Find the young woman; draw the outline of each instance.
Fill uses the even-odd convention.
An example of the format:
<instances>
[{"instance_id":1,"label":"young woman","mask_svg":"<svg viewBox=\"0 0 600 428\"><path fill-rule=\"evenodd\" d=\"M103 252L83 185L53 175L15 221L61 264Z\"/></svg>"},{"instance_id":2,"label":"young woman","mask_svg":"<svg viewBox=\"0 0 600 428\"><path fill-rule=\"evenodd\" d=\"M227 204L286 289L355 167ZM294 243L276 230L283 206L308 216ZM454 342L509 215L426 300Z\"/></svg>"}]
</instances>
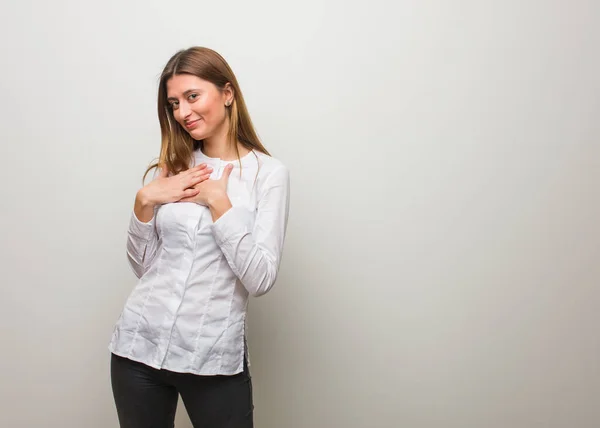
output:
<instances>
[{"instance_id":1,"label":"young woman","mask_svg":"<svg viewBox=\"0 0 600 428\"><path fill-rule=\"evenodd\" d=\"M138 190L128 231L127 248L128 261L140 280L128 299L116 325L109 348L111 352L111 381L121 428L172 428L179 393L195 428L245 428L254 426L251 378L248 370L245 325L248 298L269 292L276 280L285 238L289 204L289 172L281 162L270 156L256 135L237 80L226 61L217 53L207 48L195 47L177 53L169 60L161 76L158 93L158 112L162 134L160 160L145 172L157 168L156 178Z\"/></svg>"}]
</instances>

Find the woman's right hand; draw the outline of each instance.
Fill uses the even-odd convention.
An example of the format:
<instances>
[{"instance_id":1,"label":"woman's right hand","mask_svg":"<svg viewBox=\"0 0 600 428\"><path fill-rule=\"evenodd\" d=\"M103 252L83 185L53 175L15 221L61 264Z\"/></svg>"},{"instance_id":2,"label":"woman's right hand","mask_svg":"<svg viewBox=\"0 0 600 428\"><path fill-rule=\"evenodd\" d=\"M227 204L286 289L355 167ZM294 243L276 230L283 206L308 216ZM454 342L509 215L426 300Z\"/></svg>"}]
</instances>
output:
<instances>
[{"instance_id":1,"label":"woman's right hand","mask_svg":"<svg viewBox=\"0 0 600 428\"><path fill-rule=\"evenodd\" d=\"M200 190L192 188L196 185L209 178L213 169L205 164L201 164L173 176L168 176L168 170L165 168L161 169L158 177L154 180L142 188L138 193L136 199L141 205L151 207L158 205L179 201L181 199L196 196Z\"/></svg>"}]
</instances>

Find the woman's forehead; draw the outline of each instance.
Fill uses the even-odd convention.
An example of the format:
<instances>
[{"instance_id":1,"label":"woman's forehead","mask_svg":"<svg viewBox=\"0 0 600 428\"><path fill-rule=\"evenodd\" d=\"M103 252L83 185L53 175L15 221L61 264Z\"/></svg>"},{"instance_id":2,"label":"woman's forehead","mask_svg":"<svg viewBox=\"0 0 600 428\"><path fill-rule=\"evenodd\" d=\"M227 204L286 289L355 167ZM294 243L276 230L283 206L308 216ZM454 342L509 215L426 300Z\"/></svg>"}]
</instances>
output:
<instances>
[{"instance_id":1,"label":"woman's forehead","mask_svg":"<svg viewBox=\"0 0 600 428\"><path fill-rule=\"evenodd\" d=\"M213 85L209 82L196 76L188 74L173 75L166 83L167 93L179 94L192 89L207 89Z\"/></svg>"}]
</instances>

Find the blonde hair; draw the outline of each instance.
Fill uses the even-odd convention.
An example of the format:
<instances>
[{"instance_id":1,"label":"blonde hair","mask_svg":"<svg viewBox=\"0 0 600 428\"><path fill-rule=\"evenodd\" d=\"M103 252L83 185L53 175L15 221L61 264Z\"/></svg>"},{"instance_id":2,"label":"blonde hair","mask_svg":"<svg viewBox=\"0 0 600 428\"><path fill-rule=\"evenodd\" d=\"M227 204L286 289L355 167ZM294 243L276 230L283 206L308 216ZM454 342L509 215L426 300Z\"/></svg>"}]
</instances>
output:
<instances>
[{"instance_id":1,"label":"blonde hair","mask_svg":"<svg viewBox=\"0 0 600 428\"><path fill-rule=\"evenodd\" d=\"M167 101L167 82L172 76L186 74L193 75L214 84L219 90L223 90L228 83L232 86L234 97L232 103L226 108L229 119L228 141L235 149L239 161L240 156L237 144L238 140L246 149L255 150L270 155L259 139L255 131L239 85L233 71L223 57L215 51L205 47L192 47L178 52L169 59L160 77L158 92L158 114L161 130L161 147L159 160L147 168L143 178L153 169L159 167L166 167L170 173L176 174L189 168L195 150L202 147L202 141L194 140L181 126L175 119L172 110Z\"/></svg>"}]
</instances>

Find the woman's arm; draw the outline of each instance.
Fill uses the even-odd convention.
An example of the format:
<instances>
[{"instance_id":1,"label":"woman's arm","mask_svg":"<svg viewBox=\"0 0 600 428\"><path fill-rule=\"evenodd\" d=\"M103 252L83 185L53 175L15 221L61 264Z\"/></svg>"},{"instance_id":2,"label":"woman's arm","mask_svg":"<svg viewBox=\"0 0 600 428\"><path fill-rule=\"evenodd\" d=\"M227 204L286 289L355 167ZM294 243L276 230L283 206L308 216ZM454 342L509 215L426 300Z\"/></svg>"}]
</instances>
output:
<instances>
[{"instance_id":1,"label":"woman's arm","mask_svg":"<svg viewBox=\"0 0 600 428\"><path fill-rule=\"evenodd\" d=\"M213 234L231 268L250 294L254 296L260 296L269 291L275 283L283 250L289 211L289 171L285 166L281 165L266 178L258 203L256 213L251 211L244 207L230 207L223 213L218 213L212 227ZM226 200L213 201L212 211L219 210L219 207L229 207Z\"/></svg>"},{"instance_id":2,"label":"woman's arm","mask_svg":"<svg viewBox=\"0 0 600 428\"><path fill-rule=\"evenodd\" d=\"M171 177L165 168L158 168L158 175L150 183L140 189L137 194L127 234L127 254L130 265L139 279L146 272L156 253L158 238L155 223L156 208L163 204L177 201L183 198L194 196L198 193L194 186L208 179L212 169L205 164L201 164Z\"/></svg>"},{"instance_id":3,"label":"woman's arm","mask_svg":"<svg viewBox=\"0 0 600 428\"><path fill-rule=\"evenodd\" d=\"M139 279L145 273L156 253L158 239L155 224L155 206L144 199L144 193L141 189L136 196L134 210L131 215L127 236L127 253L129 264L136 275Z\"/></svg>"}]
</instances>

